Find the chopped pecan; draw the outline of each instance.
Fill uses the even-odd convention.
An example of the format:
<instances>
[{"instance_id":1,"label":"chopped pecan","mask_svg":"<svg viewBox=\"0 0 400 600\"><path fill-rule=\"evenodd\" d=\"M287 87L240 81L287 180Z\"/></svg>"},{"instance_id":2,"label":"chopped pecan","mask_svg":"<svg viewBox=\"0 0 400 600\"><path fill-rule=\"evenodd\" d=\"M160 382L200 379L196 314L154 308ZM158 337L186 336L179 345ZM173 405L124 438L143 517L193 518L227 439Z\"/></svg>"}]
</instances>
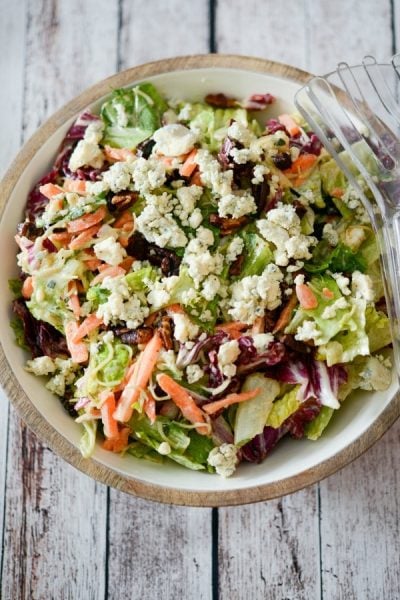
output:
<instances>
[{"instance_id":1,"label":"chopped pecan","mask_svg":"<svg viewBox=\"0 0 400 600\"><path fill-rule=\"evenodd\" d=\"M172 328L172 322L171 318L167 316L163 316L158 322L156 326L158 332L161 338L164 347L167 350L173 349Z\"/></svg>"},{"instance_id":2,"label":"chopped pecan","mask_svg":"<svg viewBox=\"0 0 400 600\"><path fill-rule=\"evenodd\" d=\"M240 274L243 264L245 258L245 254L240 254L236 259L230 266L229 271L229 276L237 276Z\"/></svg>"},{"instance_id":3,"label":"chopped pecan","mask_svg":"<svg viewBox=\"0 0 400 600\"><path fill-rule=\"evenodd\" d=\"M209 94L205 96L205 102L210 105L217 108L229 108L238 106L238 101L235 99L229 98L222 93L216 94Z\"/></svg>"},{"instance_id":4,"label":"chopped pecan","mask_svg":"<svg viewBox=\"0 0 400 600\"><path fill-rule=\"evenodd\" d=\"M111 204L115 206L119 209L120 208L126 208L135 202L138 198L139 194L133 191L124 191L124 192L111 196Z\"/></svg>"},{"instance_id":5,"label":"chopped pecan","mask_svg":"<svg viewBox=\"0 0 400 600\"><path fill-rule=\"evenodd\" d=\"M120 338L122 342L129 345L144 344L149 342L153 335L153 331L151 327L141 327L134 330L132 329L120 327L121 328L114 328L113 330L116 337Z\"/></svg>"},{"instance_id":6,"label":"chopped pecan","mask_svg":"<svg viewBox=\"0 0 400 600\"><path fill-rule=\"evenodd\" d=\"M214 214L210 214L209 219L210 224L215 226L219 228L222 236L227 235L233 233L243 226L248 223L249 220L247 216L243 216L238 218L225 218L221 217L217 214L213 213Z\"/></svg>"}]
</instances>

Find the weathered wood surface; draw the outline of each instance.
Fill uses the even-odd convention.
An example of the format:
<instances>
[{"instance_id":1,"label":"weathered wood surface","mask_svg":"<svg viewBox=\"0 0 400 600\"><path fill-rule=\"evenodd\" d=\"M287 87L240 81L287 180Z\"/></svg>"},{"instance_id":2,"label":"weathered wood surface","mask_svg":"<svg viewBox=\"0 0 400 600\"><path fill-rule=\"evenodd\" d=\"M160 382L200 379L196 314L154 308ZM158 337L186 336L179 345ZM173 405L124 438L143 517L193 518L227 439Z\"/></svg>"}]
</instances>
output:
<instances>
[{"instance_id":1,"label":"weathered wood surface","mask_svg":"<svg viewBox=\"0 0 400 600\"><path fill-rule=\"evenodd\" d=\"M74 470L43 447L10 410L9 428L7 403L0 397L0 498L4 497L5 520L0 597L8 599L87 598L166 598L277 599L290 598L397 599L400 595L398 567L399 545L399 514L397 464L400 423L362 458L325 482L283 499L257 505L219 510L219 519L207 509L188 509L152 504L106 488ZM211 41L219 52L257 55L321 73L331 70L339 60L358 61L364 53L374 53L379 58L387 58L400 40L400 0L319 2L287 0L283 14L282 3L230 0L185 2L181 0L51 1L10 3L0 0L0 76L7 93L0 94L0 171L4 169L21 142L56 108L92 83L121 68L172 55L207 52ZM210 27L210 4L215 8L214 31ZM0 533L4 508L0 499Z\"/></svg>"}]
</instances>

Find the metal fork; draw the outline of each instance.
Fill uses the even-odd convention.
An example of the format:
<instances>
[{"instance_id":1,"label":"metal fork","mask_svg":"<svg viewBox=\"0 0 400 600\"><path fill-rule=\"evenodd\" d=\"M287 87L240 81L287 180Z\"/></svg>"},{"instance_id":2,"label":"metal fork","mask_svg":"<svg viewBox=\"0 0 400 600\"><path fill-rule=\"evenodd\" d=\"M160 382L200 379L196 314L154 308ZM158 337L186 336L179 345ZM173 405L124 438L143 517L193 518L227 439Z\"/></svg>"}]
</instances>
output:
<instances>
[{"instance_id":1,"label":"metal fork","mask_svg":"<svg viewBox=\"0 0 400 600\"><path fill-rule=\"evenodd\" d=\"M379 64L372 56L365 56L361 65L351 66L346 63L340 63L335 71L323 77L314 77L296 93L295 105L346 176L362 202L371 220L379 244L384 280L385 293L392 332L394 355L397 371L400 376L400 105L399 101L400 85L400 54L396 54L388 64Z\"/></svg>"}]
</instances>

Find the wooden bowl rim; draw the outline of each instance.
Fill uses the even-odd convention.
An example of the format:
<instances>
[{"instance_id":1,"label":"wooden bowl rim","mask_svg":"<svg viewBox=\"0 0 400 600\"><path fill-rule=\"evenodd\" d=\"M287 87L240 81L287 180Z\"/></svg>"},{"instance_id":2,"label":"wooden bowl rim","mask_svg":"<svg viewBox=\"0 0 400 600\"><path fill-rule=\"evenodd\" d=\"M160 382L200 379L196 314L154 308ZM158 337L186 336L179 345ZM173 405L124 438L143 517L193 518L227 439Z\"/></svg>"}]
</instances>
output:
<instances>
[{"instance_id":1,"label":"wooden bowl rim","mask_svg":"<svg viewBox=\"0 0 400 600\"><path fill-rule=\"evenodd\" d=\"M302 489L334 473L358 457L377 441L397 419L400 413L399 392L395 395L376 421L363 433L335 456L295 475L275 482L243 489L222 491L197 491L169 488L124 476L93 459L84 459L77 448L51 426L36 408L22 388L5 355L4 348L0 345L0 382L19 415L39 439L70 464L96 480L125 492L148 500L171 504L204 507L239 505L273 499ZM176 57L148 63L131 68L107 78L92 86L58 110L36 131L19 152L4 176L0 189L0 218L18 180L35 153L50 136L69 119L81 112L88 106L109 93L111 88L124 86L147 77L173 71L208 68L232 68L273 75L304 84L311 78L311 74L291 66L259 58L235 55L219 55L209 54Z\"/></svg>"}]
</instances>

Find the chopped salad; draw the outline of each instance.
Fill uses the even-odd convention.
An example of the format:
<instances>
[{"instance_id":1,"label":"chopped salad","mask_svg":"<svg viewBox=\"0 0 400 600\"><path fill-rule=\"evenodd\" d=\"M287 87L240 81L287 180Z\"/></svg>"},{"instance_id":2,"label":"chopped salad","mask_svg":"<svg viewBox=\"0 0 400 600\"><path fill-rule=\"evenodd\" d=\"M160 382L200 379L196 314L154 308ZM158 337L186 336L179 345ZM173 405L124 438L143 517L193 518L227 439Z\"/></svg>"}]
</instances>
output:
<instances>
[{"instance_id":1,"label":"chopped salad","mask_svg":"<svg viewBox=\"0 0 400 600\"><path fill-rule=\"evenodd\" d=\"M26 202L26 217L17 231L19 278L9 282L14 294L12 326L18 343L31 351L26 370L47 380L45 386L56 395L83 430L80 448L84 458L92 454L97 438L104 449L162 463L170 459L188 468L231 476L241 461L262 462L283 436L317 440L353 389L384 390L391 381L389 320L386 314L378 251L371 225L361 202L319 140L298 115L276 115L272 94L256 94L244 101L210 93L201 103L165 99L150 82L133 87L115 90L101 107L100 115L85 111L68 130L51 171L36 184Z\"/></svg>"}]
</instances>

